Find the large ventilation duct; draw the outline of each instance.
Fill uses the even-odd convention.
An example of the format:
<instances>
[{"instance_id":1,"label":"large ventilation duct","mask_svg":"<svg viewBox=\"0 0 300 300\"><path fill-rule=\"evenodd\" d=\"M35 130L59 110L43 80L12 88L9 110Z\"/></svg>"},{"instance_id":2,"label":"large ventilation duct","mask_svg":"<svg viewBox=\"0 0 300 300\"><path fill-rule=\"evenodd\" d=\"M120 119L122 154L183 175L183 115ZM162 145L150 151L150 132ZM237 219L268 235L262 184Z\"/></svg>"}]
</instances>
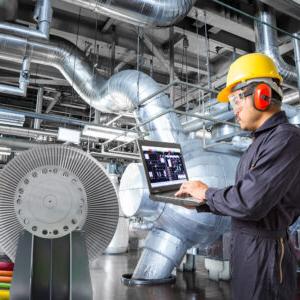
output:
<instances>
[{"instance_id":1,"label":"large ventilation duct","mask_svg":"<svg viewBox=\"0 0 300 300\"><path fill-rule=\"evenodd\" d=\"M63 1L92 11L120 21L130 23L139 26L157 26L161 27L166 26L170 26L176 23L184 17L189 12L195 0L112 0L108 1L90 0L61 0Z\"/></svg>"},{"instance_id":2,"label":"large ventilation duct","mask_svg":"<svg viewBox=\"0 0 300 300\"><path fill-rule=\"evenodd\" d=\"M0 56L10 59L20 60L23 56L26 46L32 62L54 66L60 70L69 82L83 99L95 108L107 112L121 112L134 111L140 125L144 125L142 129L149 133L149 139L173 142L178 142L182 144L188 172L191 179L201 179L214 187L222 187L234 182L234 171L239 158L228 155L218 155L201 151L201 143L197 141L190 141L184 133L180 122L175 113L170 112L172 105L169 98L165 94L161 93L142 104L144 99L159 91L160 87L152 78L140 72L134 71L122 71L106 81L94 70L80 51L70 44L60 41L53 43L46 43L28 42L24 39L8 36L0 35ZM188 248L198 243L203 247L213 242L224 232L229 229L230 219L206 213L199 214L194 210L190 210L170 204L164 205L157 208L159 212L153 231L149 235L141 260L134 273L134 277L138 278L155 279L165 278L180 261ZM145 205L151 208L152 204L146 191L142 198ZM141 181L142 191L146 189L145 181ZM143 178L141 169L136 181ZM121 179L126 182L126 174ZM133 174L128 174L127 177L133 178ZM149 214L156 211L149 209ZM153 248L154 244L160 252ZM136 195L140 195L138 189ZM140 200L135 195L135 199Z\"/></svg>"},{"instance_id":3,"label":"large ventilation duct","mask_svg":"<svg viewBox=\"0 0 300 300\"><path fill-rule=\"evenodd\" d=\"M284 79L284 83L292 87L297 88L297 75L296 68L286 63L281 56L279 52L277 34L275 30L271 27L266 24L276 27L276 21L275 14L273 9L261 3L258 3L258 16L259 22L257 21L255 22L256 44L256 51L264 53L273 59L277 67L279 72Z\"/></svg>"},{"instance_id":4,"label":"large ventilation duct","mask_svg":"<svg viewBox=\"0 0 300 300\"><path fill-rule=\"evenodd\" d=\"M101 98L100 95L99 87L103 86L105 82L103 78L97 73L89 63L83 53L70 43L65 41L61 41L43 43L28 41L23 38L0 34L0 57L9 60L20 61L25 56L25 52L31 58L31 62L55 67L60 71L80 96L84 100L89 104Z\"/></svg>"}]
</instances>

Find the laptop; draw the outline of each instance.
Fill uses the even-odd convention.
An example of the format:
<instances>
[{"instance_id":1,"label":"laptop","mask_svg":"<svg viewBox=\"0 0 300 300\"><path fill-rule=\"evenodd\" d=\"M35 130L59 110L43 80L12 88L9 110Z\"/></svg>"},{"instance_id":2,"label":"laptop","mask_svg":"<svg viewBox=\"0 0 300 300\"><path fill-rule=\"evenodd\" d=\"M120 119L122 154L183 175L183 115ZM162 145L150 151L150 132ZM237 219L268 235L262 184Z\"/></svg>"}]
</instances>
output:
<instances>
[{"instance_id":1,"label":"laptop","mask_svg":"<svg viewBox=\"0 0 300 300\"><path fill-rule=\"evenodd\" d=\"M150 198L155 201L170 203L183 206L198 206L202 205L198 200L190 196L184 197L175 197L174 194L179 190L182 183L188 180L188 177L180 144L142 140L138 140L138 144L150 193Z\"/></svg>"}]
</instances>

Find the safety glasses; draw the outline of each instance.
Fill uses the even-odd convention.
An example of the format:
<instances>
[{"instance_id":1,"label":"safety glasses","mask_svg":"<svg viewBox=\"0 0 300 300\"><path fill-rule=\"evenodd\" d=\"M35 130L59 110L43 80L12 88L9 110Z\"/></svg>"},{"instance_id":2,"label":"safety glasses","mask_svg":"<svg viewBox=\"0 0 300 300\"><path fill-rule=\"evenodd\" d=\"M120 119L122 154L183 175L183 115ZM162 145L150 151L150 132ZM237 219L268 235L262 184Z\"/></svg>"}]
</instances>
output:
<instances>
[{"instance_id":1,"label":"safety glasses","mask_svg":"<svg viewBox=\"0 0 300 300\"><path fill-rule=\"evenodd\" d=\"M244 90L239 93L233 93L228 96L229 101L231 106L233 109L234 110L241 105L248 96L252 95L255 85L253 85L251 84L244 88Z\"/></svg>"},{"instance_id":2,"label":"safety glasses","mask_svg":"<svg viewBox=\"0 0 300 300\"><path fill-rule=\"evenodd\" d=\"M228 97L230 104L233 109L234 110L242 104L246 98L245 94L243 93L245 92L240 92L242 93L230 94Z\"/></svg>"}]
</instances>

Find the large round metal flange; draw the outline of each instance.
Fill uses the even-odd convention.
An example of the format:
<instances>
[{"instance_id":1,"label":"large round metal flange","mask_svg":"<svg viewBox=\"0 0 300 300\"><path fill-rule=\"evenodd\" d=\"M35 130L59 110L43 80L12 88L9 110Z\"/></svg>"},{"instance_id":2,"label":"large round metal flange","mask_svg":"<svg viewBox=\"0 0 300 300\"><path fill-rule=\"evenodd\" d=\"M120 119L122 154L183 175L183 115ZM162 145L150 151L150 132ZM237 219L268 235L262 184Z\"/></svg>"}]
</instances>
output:
<instances>
[{"instance_id":1,"label":"large round metal flange","mask_svg":"<svg viewBox=\"0 0 300 300\"><path fill-rule=\"evenodd\" d=\"M16 215L21 225L28 231L37 236L45 238L56 238L64 236L77 228L81 228L85 222L87 214L87 197L83 186L78 177L66 169L53 166L44 166L36 169L22 178L16 189L14 202Z\"/></svg>"},{"instance_id":2,"label":"large round metal flange","mask_svg":"<svg viewBox=\"0 0 300 300\"><path fill-rule=\"evenodd\" d=\"M76 229L85 231L86 243L90 261L100 255L110 242L115 232L118 221L119 211L116 191L105 171L98 161L83 151L73 147L58 145L44 145L21 153L7 164L0 173L0 244L6 254L14 261L19 235L24 228L36 236L47 238L56 238L61 237Z\"/></svg>"}]
</instances>

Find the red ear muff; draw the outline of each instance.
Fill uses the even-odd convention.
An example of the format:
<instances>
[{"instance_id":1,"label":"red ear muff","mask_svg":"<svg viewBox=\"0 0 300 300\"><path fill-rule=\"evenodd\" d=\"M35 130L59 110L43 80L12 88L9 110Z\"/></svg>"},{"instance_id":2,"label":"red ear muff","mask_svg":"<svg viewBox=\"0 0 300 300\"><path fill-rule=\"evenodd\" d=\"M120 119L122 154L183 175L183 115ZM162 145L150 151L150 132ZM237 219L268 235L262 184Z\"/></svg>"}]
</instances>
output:
<instances>
[{"instance_id":1,"label":"red ear muff","mask_svg":"<svg viewBox=\"0 0 300 300\"><path fill-rule=\"evenodd\" d=\"M257 110L262 111L263 111L267 110L270 105L272 97L272 92L271 88L268 84L264 83L259 83L255 88L253 94L253 100L254 106Z\"/></svg>"}]
</instances>

